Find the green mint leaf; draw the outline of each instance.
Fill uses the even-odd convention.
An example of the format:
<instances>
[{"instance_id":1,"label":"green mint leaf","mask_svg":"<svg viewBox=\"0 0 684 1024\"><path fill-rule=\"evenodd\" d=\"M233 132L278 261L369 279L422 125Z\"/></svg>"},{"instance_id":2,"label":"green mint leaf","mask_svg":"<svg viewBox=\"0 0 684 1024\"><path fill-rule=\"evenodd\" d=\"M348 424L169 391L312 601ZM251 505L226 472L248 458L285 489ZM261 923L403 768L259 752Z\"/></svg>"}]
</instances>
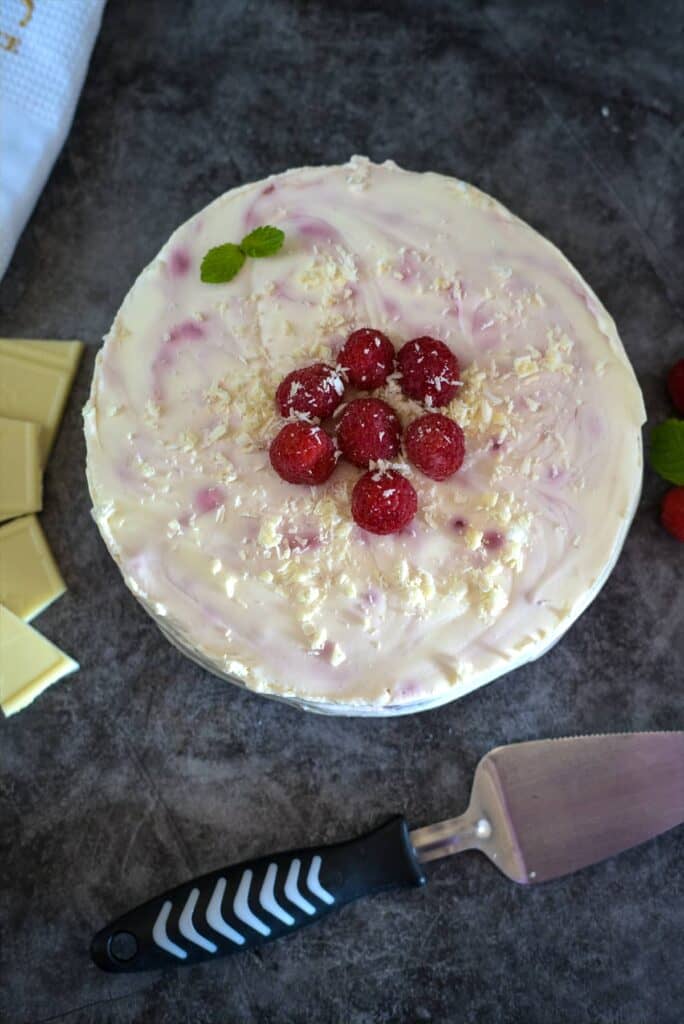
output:
<instances>
[{"instance_id":1,"label":"green mint leaf","mask_svg":"<svg viewBox=\"0 0 684 1024\"><path fill-rule=\"evenodd\" d=\"M282 247L285 237L283 231L275 227L266 225L257 228L243 238L240 247L247 256L254 258L259 258L273 255Z\"/></svg>"},{"instance_id":2,"label":"green mint leaf","mask_svg":"<svg viewBox=\"0 0 684 1024\"><path fill-rule=\"evenodd\" d=\"M232 280L243 266L246 256L241 247L232 243L227 243L210 249L202 259L200 274L202 281L206 283L224 283Z\"/></svg>"},{"instance_id":3,"label":"green mint leaf","mask_svg":"<svg viewBox=\"0 0 684 1024\"><path fill-rule=\"evenodd\" d=\"M654 428L651 434L651 446L650 455L651 463L655 471L666 480L677 485L684 485L684 420L670 419Z\"/></svg>"}]
</instances>

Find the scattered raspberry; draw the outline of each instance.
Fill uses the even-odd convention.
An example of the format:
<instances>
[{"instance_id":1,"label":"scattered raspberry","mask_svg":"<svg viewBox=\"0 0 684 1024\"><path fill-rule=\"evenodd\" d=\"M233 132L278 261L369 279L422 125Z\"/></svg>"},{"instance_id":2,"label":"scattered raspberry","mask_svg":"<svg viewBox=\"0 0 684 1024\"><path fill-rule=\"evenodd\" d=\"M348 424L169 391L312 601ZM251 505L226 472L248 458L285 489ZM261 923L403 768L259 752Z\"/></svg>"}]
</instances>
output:
<instances>
[{"instance_id":1,"label":"scattered raspberry","mask_svg":"<svg viewBox=\"0 0 684 1024\"><path fill-rule=\"evenodd\" d=\"M399 351L397 361L401 375L401 384L404 394L413 399L424 402L428 406L442 407L448 404L456 395L460 379L460 370L458 360L445 343L439 340L424 336L405 343Z\"/></svg>"},{"instance_id":2,"label":"scattered raspberry","mask_svg":"<svg viewBox=\"0 0 684 1024\"><path fill-rule=\"evenodd\" d=\"M672 487L666 494L661 505L661 522L667 531L678 540L684 542L684 486Z\"/></svg>"},{"instance_id":3,"label":"scattered raspberry","mask_svg":"<svg viewBox=\"0 0 684 1024\"><path fill-rule=\"evenodd\" d=\"M460 426L444 415L437 413L429 413L413 421L408 427L405 437L405 447L408 460L427 476L437 481L445 480L460 468L464 459L465 447L464 435Z\"/></svg>"},{"instance_id":4,"label":"scattered raspberry","mask_svg":"<svg viewBox=\"0 0 684 1024\"><path fill-rule=\"evenodd\" d=\"M219 487L202 488L196 493L194 507L197 512L202 515L215 510L223 504L226 496L224 490Z\"/></svg>"},{"instance_id":5,"label":"scattered raspberry","mask_svg":"<svg viewBox=\"0 0 684 1024\"><path fill-rule=\"evenodd\" d=\"M678 413L684 416L684 359L680 359L670 370L667 377L667 388L672 401Z\"/></svg>"},{"instance_id":6,"label":"scattered raspberry","mask_svg":"<svg viewBox=\"0 0 684 1024\"><path fill-rule=\"evenodd\" d=\"M345 373L350 384L361 390L373 390L382 386L394 368L395 350L390 340L382 332L368 328L362 328L352 333L348 338L339 355L338 366Z\"/></svg>"},{"instance_id":7,"label":"scattered raspberry","mask_svg":"<svg viewBox=\"0 0 684 1024\"><path fill-rule=\"evenodd\" d=\"M357 524L367 531L377 534L384 535L397 532L409 523L417 511L417 498L416 491L406 477L395 471L377 472L364 473L355 484L352 494L352 515Z\"/></svg>"},{"instance_id":8,"label":"scattered raspberry","mask_svg":"<svg viewBox=\"0 0 684 1024\"><path fill-rule=\"evenodd\" d=\"M496 530L489 530L484 533L482 542L484 547L490 550L499 550L503 545L504 541L504 537L502 533Z\"/></svg>"},{"instance_id":9,"label":"scattered raspberry","mask_svg":"<svg viewBox=\"0 0 684 1024\"><path fill-rule=\"evenodd\" d=\"M401 424L394 410L384 401L372 397L352 400L346 407L341 415L337 429L338 446L347 460L357 466L368 467L370 461L387 460L396 456L400 449L401 433Z\"/></svg>"},{"instance_id":10,"label":"scattered raspberry","mask_svg":"<svg viewBox=\"0 0 684 1024\"><path fill-rule=\"evenodd\" d=\"M271 444L269 453L272 466L283 479L292 484L320 484L329 478L335 467L336 462L334 445L329 436L319 427L300 421L285 424Z\"/></svg>"},{"instance_id":11,"label":"scattered raspberry","mask_svg":"<svg viewBox=\"0 0 684 1024\"><path fill-rule=\"evenodd\" d=\"M305 414L322 419L331 415L341 402L344 395L344 384L338 372L332 367L323 363L316 363L310 366L293 371L284 378L276 391L276 402L281 413L285 418L293 412Z\"/></svg>"}]
</instances>

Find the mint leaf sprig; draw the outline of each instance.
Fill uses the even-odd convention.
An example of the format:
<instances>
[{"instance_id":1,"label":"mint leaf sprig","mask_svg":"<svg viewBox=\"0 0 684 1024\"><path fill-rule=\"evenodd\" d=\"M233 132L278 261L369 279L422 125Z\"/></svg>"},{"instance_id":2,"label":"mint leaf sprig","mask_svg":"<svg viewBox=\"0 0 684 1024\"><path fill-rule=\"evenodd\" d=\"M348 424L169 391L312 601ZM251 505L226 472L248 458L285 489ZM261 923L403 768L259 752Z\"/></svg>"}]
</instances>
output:
<instances>
[{"instance_id":1,"label":"mint leaf sprig","mask_svg":"<svg viewBox=\"0 0 684 1024\"><path fill-rule=\"evenodd\" d=\"M230 282L241 269L247 258L263 258L273 255L281 249L285 237L283 231L270 225L265 225L256 228L242 239L239 245L232 243L226 243L211 249L206 253L202 261L200 271L201 280L206 283L216 284Z\"/></svg>"},{"instance_id":2,"label":"mint leaf sprig","mask_svg":"<svg viewBox=\"0 0 684 1024\"><path fill-rule=\"evenodd\" d=\"M206 253L201 264L200 273L202 282L215 284L227 282L233 279L245 263L246 255L240 246L232 243L227 243L211 249Z\"/></svg>"},{"instance_id":3,"label":"mint leaf sprig","mask_svg":"<svg viewBox=\"0 0 684 1024\"><path fill-rule=\"evenodd\" d=\"M650 458L653 469L666 480L676 485L684 485L684 421L672 418L656 426L651 433L651 443Z\"/></svg>"},{"instance_id":4,"label":"mint leaf sprig","mask_svg":"<svg viewBox=\"0 0 684 1024\"><path fill-rule=\"evenodd\" d=\"M261 258L273 255L282 247L284 240L284 232L276 227L266 225L258 227L243 238L240 247L246 256L253 258Z\"/></svg>"}]
</instances>

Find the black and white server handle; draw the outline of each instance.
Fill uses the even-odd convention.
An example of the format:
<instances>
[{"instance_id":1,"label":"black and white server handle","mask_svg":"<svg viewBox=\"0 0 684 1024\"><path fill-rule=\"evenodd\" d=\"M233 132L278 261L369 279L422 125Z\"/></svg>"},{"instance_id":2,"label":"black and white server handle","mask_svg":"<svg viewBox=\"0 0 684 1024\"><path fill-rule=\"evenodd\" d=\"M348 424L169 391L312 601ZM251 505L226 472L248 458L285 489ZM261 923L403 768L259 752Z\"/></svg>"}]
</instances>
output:
<instances>
[{"instance_id":1,"label":"black and white server handle","mask_svg":"<svg viewBox=\"0 0 684 1024\"><path fill-rule=\"evenodd\" d=\"M263 945L316 921L353 900L391 889L424 885L426 878L410 840L405 819L398 817L362 837L334 845L289 851L263 857L218 870L181 885L128 912L97 933L92 942L91 954L96 965L111 972L131 972L194 964Z\"/></svg>"}]
</instances>

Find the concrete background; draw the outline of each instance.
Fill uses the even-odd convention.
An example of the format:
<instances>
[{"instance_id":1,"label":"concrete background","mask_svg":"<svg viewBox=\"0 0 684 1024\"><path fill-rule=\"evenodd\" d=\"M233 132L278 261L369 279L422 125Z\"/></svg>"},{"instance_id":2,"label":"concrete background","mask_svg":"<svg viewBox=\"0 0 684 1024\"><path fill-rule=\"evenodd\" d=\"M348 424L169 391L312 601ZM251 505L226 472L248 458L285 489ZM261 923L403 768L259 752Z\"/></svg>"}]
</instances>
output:
<instances>
[{"instance_id":1,"label":"concrete background","mask_svg":"<svg viewBox=\"0 0 684 1024\"><path fill-rule=\"evenodd\" d=\"M70 137L0 287L0 334L84 338L89 344L47 474L43 523L70 590L36 624L82 662L82 670L0 728L0 1019L7 1024L177 1022L236 1024L383 1024L387 1022L679 1024L684 1003L684 830L567 879L530 892L516 887L474 854L436 864L425 891L377 898L260 952L166 975L106 976L89 962L90 934L117 913L193 873L272 848L348 836L401 809L418 825L462 809L478 757L500 742L584 732L683 727L684 553L657 525L657 505L665 486L647 471L643 501L620 563L598 600L556 648L539 662L439 711L392 721L325 720L243 693L208 676L168 646L126 590L89 517L80 417L98 345L130 283L178 224L224 189L298 164L343 161L353 152L464 177L495 195L564 249L615 316L645 393L651 425L669 413L662 380L671 361L684 354L684 60L683 2L484 3L200 0L110 0Z\"/></svg>"}]
</instances>

